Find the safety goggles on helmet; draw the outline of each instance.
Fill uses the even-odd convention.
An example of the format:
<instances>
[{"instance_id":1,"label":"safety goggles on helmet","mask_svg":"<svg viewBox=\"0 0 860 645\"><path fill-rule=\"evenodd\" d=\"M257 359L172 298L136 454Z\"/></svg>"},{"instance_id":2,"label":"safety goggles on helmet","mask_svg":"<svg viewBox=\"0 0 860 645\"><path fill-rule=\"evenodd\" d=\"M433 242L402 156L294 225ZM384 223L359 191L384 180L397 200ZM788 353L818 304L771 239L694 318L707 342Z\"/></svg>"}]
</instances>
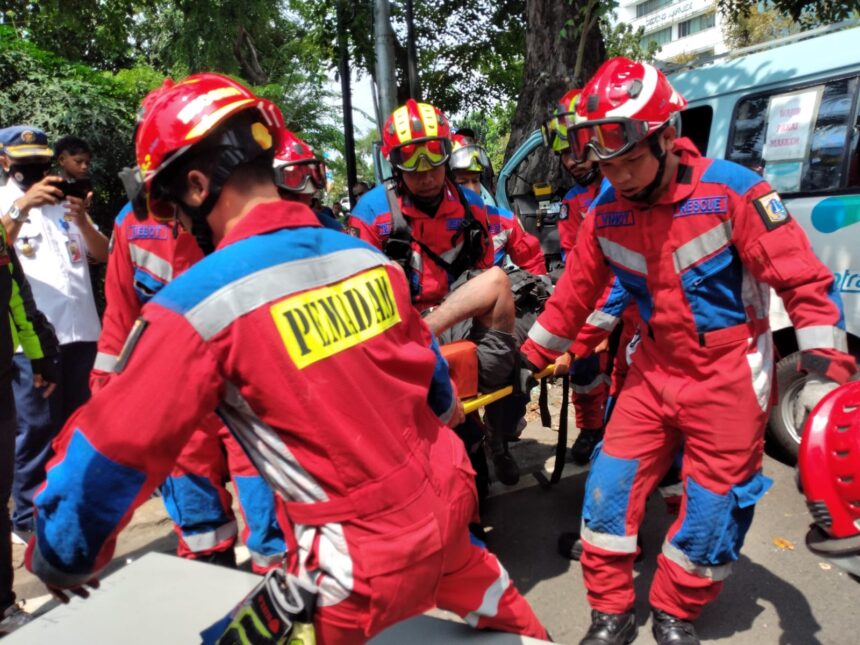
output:
<instances>
[{"instance_id":1,"label":"safety goggles on helmet","mask_svg":"<svg viewBox=\"0 0 860 645\"><path fill-rule=\"evenodd\" d=\"M491 167L491 163L483 147L477 144L469 144L457 148L451 153L450 158L449 167L453 170L458 170L480 172Z\"/></svg>"},{"instance_id":2,"label":"safety goggles on helmet","mask_svg":"<svg viewBox=\"0 0 860 645\"><path fill-rule=\"evenodd\" d=\"M160 220L168 220L173 218L175 210L175 204L154 197L151 191L146 190L144 179L139 167L125 168L118 174L136 216L143 221L148 215Z\"/></svg>"},{"instance_id":3,"label":"safety goggles on helmet","mask_svg":"<svg viewBox=\"0 0 860 645\"><path fill-rule=\"evenodd\" d=\"M409 143L392 148L388 155L390 163L405 172L425 171L446 164L451 153L451 142L449 138L433 137L412 139Z\"/></svg>"},{"instance_id":4,"label":"safety goggles on helmet","mask_svg":"<svg viewBox=\"0 0 860 645\"><path fill-rule=\"evenodd\" d=\"M544 145L551 148L552 151L560 154L569 148L569 144L567 140L567 122L573 122L576 116L574 112L565 112L556 114L539 125Z\"/></svg>"},{"instance_id":5,"label":"safety goggles on helmet","mask_svg":"<svg viewBox=\"0 0 860 645\"><path fill-rule=\"evenodd\" d=\"M567 116L567 136L573 158L578 163L585 161L588 157L590 149L598 159L604 161L623 155L648 136L650 127L648 121L631 119L622 117L587 121L577 124L572 122L571 118Z\"/></svg>"},{"instance_id":6,"label":"safety goggles on helmet","mask_svg":"<svg viewBox=\"0 0 860 645\"><path fill-rule=\"evenodd\" d=\"M316 190L320 190L324 188L326 184L326 166L321 160L313 160L304 162L289 164L285 164L277 168L278 185L286 190L294 192L303 192L309 184Z\"/></svg>"}]
</instances>

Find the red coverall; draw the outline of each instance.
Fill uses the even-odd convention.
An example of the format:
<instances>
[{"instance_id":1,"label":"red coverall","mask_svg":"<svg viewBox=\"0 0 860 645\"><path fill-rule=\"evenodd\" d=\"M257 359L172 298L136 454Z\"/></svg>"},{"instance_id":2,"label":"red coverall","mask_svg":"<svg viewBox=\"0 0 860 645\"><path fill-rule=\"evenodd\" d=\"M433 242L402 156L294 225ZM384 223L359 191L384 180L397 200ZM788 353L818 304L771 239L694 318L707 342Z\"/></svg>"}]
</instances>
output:
<instances>
[{"instance_id":1,"label":"red coverall","mask_svg":"<svg viewBox=\"0 0 860 645\"><path fill-rule=\"evenodd\" d=\"M643 323L642 338L587 483L582 525L584 578L592 608L609 613L627 612L634 606L633 565L645 500L666 471L683 438L683 500L680 515L668 531L649 596L652 606L684 619L696 618L705 604L715 598L738 555L753 515L754 505L771 484L761 473L764 429L768 411L773 367L772 342L768 324L769 284L785 302L803 354L800 366L843 383L857 368L847 349L840 299L832 275L815 256L802 229L790 217L775 192L758 174L731 162L701 158L689 139L674 142L681 162L666 192L652 206L631 202L609 190L601 192L584 224L574 251L576 271L566 271L522 350L539 368L567 349L581 330L612 271L636 300Z\"/></svg>"},{"instance_id":2,"label":"red coverall","mask_svg":"<svg viewBox=\"0 0 860 645\"><path fill-rule=\"evenodd\" d=\"M494 264L501 267L505 266L505 256L509 256L511 260L517 267L534 275L547 275L545 259L538 239L524 230L517 217L511 211L487 204L486 206L489 217L489 232L493 240Z\"/></svg>"},{"instance_id":3,"label":"red coverall","mask_svg":"<svg viewBox=\"0 0 860 645\"><path fill-rule=\"evenodd\" d=\"M213 414L194 432L179 457L173 470L160 489L179 540L177 555L192 559L232 549L236 541L237 527L230 494L224 485L228 470L234 482L245 522L242 537L249 550L253 569L261 574L282 561L285 545L277 520L273 494L237 442ZM129 204L116 216L105 280L106 306L96 359L90 380L92 392L99 390L114 372L124 343L142 307L169 282L204 257L192 235L180 228L175 236L171 227L151 218L141 222L134 217Z\"/></svg>"},{"instance_id":4,"label":"red coverall","mask_svg":"<svg viewBox=\"0 0 860 645\"><path fill-rule=\"evenodd\" d=\"M124 351L128 364L70 419L57 441L46 485L36 497L37 534L27 550L28 568L49 584L65 587L83 583L109 563L118 533L167 473L201 417L217 408L270 485L284 499L283 509L294 531L287 531L289 565L295 573L302 568L320 589L315 622L318 643L362 642L391 624L436 606L452 609L473 625L544 638L547 634L494 555L470 543L467 525L476 515L476 493L462 444L444 423L456 406L447 367L429 330L411 304L409 288L398 266L361 241L321 227L312 211L297 202L279 201L257 205L227 233L216 251L179 276L146 305Z\"/></svg>"},{"instance_id":5,"label":"red coverall","mask_svg":"<svg viewBox=\"0 0 860 645\"><path fill-rule=\"evenodd\" d=\"M401 211L411 225L413 238L420 240L447 262L455 258L460 246L452 246L452 240L464 216L464 211L455 186L452 182L446 181L442 202L433 218L414 207L408 196L399 196ZM364 195L352 212L348 222L349 232L382 250L391 232L391 216L385 186L380 184ZM452 279L443 268L427 256L417 243L413 243L413 280L417 280L417 296L412 300L419 311L438 305L449 292ZM489 231L489 215L483 201L470 190L462 190L476 221ZM483 258L471 268L486 269L494 266L494 248L487 244Z\"/></svg>"}]
</instances>

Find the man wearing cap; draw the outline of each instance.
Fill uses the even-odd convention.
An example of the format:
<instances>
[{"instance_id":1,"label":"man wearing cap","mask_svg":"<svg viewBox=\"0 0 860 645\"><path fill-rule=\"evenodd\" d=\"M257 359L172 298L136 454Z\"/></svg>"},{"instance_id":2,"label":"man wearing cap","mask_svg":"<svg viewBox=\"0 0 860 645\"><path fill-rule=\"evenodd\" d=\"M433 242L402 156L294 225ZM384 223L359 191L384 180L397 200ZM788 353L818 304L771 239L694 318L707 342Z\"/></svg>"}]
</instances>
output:
<instances>
[{"instance_id":1,"label":"man wearing cap","mask_svg":"<svg viewBox=\"0 0 860 645\"><path fill-rule=\"evenodd\" d=\"M65 195L57 184L62 178L49 174L52 154L46 133L32 126L20 125L5 129L4 155L0 159L8 181L0 190L0 216L9 244L13 245L30 284L36 304L55 328L60 345L57 368L59 375L55 394L46 399L38 387L34 389L34 374L29 362L21 351L15 354L12 375L18 419L15 465L13 531L17 534L33 530L32 496L44 479L44 467L51 453L51 441L69 415L89 397L88 374L94 360L100 327L89 274L88 259L106 262L108 242L88 217L83 199Z\"/></svg>"}]
</instances>

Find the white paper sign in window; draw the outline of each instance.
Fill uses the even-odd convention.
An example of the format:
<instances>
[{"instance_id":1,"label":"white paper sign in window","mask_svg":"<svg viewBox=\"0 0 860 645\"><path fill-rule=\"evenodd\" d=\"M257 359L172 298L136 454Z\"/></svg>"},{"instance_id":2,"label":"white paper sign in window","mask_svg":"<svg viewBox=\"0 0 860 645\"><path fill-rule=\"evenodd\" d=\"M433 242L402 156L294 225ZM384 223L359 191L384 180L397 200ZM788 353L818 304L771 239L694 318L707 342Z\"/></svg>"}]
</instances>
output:
<instances>
[{"instance_id":1,"label":"white paper sign in window","mask_svg":"<svg viewBox=\"0 0 860 645\"><path fill-rule=\"evenodd\" d=\"M768 123L762 157L766 162L803 159L806 155L810 135L822 89L822 85L814 88L797 92L772 96L768 105Z\"/></svg>"}]
</instances>

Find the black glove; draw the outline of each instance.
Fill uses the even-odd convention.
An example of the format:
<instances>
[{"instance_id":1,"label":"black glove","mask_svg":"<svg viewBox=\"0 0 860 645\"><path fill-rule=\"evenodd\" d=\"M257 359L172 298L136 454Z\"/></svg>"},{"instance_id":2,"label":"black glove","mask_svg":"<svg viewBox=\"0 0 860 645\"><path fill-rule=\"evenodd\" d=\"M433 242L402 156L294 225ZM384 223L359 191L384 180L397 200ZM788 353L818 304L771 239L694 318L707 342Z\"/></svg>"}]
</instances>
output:
<instances>
[{"instance_id":1,"label":"black glove","mask_svg":"<svg viewBox=\"0 0 860 645\"><path fill-rule=\"evenodd\" d=\"M534 376L539 370L537 367L532 364L524 354L517 352L517 357L516 373L518 376L516 384L519 392L527 395L538 383Z\"/></svg>"},{"instance_id":2,"label":"black glove","mask_svg":"<svg viewBox=\"0 0 860 645\"><path fill-rule=\"evenodd\" d=\"M55 357L45 357L31 360L31 366L33 374L37 374L41 375L46 384L56 384L59 379L59 367Z\"/></svg>"}]
</instances>

